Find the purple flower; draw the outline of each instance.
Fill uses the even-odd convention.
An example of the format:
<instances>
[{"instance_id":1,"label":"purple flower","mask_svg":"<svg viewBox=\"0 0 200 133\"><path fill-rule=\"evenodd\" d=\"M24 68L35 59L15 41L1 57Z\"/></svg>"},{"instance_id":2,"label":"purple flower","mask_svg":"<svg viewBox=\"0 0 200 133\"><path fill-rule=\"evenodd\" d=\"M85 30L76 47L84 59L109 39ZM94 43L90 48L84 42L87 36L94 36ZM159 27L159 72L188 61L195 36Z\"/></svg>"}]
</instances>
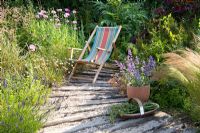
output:
<instances>
[{"instance_id":1,"label":"purple flower","mask_svg":"<svg viewBox=\"0 0 200 133\"><path fill-rule=\"evenodd\" d=\"M137 70L133 73L134 75L134 76L136 79L136 81L140 81L141 80L141 76L139 70Z\"/></svg>"},{"instance_id":2,"label":"purple flower","mask_svg":"<svg viewBox=\"0 0 200 133\"><path fill-rule=\"evenodd\" d=\"M5 80L7 79L3 80L3 85L5 89L7 86L7 80Z\"/></svg>"},{"instance_id":3,"label":"purple flower","mask_svg":"<svg viewBox=\"0 0 200 133\"><path fill-rule=\"evenodd\" d=\"M144 71L145 76L151 76L151 73L154 68L155 70L156 65L155 61L152 56L150 56L148 62L149 63L143 63Z\"/></svg>"},{"instance_id":4,"label":"purple flower","mask_svg":"<svg viewBox=\"0 0 200 133\"><path fill-rule=\"evenodd\" d=\"M124 70L125 69L125 65L122 63L115 60L116 64L120 67L120 70Z\"/></svg>"},{"instance_id":5,"label":"purple flower","mask_svg":"<svg viewBox=\"0 0 200 133\"><path fill-rule=\"evenodd\" d=\"M128 57L131 58L132 58L132 54L131 49L128 49Z\"/></svg>"}]
</instances>

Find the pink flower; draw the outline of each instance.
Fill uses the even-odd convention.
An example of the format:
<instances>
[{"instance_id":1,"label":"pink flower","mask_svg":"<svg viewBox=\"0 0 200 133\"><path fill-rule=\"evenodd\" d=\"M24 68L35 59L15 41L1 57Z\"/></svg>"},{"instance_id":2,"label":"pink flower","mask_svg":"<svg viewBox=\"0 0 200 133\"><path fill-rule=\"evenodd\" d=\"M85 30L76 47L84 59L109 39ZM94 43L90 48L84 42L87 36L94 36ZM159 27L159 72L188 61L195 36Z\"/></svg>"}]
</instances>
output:
<instances>
[{"instance_id":1,"label":"pink flower","mask_svg":"<svg viewBox=\"0 0 200 133\"><path fill-rule=\"evenodd\" d=\"M73 24L77 24L77 21L72 21Z\"/></svg>"},{"instance_id":2,"label":"pink flower","mask_svg":"<svg viewBox=\"0 0 200 133\"><path fill-rule=\"evenodd\" d=\"M74 15L75 14L78 12L75 10L72 11Z\"/></svg>"},{"instance_id":3,"label":"pink flower","mask_svg":"<svg viewBox=\"0 0 200 133\"><path fill-rule=\"evenodd\" d=\"M37 51L36 50L36 46L34 44L30 44L28 48L31 52Z\"/></svg>"},{"instance_id":4,"label":"pink flower","mask_svg":"<svg viewBox=\"0 0 200 133\"><path fill-rule=\"evenodd\" d=\"M43 12L39 12L38 15L41 17L43 17L44 13Z\"/></svg>"},{"instance_id":5,"label":"pink flower","mask_svg":"<svg viewBox=\"0 0 200 133\"><path fill-rule=\"evenodd\" d=\"M46 13L48 13L44 10L39 11L44 14Z\"/></svg>"},{"instance_id":6,"label":"pink flower","mask_svg":"<svg viewBox=\"0 0 200 133\"><path fill-rule=\"evenodd\" d=\"M65 13L64 16L66 18L67 18L71 15L69 13Z\"/></svg>"},{"instance_id":7,"label":"pink flower","mask_svg":"<svg viewBox=\"0 0 200 133\"><path fill-rule=\"evenodd\" d=\"M70 9L69 8L65 8L65 11L69 13L70 11Z\"/></svg>"}]
</instances>

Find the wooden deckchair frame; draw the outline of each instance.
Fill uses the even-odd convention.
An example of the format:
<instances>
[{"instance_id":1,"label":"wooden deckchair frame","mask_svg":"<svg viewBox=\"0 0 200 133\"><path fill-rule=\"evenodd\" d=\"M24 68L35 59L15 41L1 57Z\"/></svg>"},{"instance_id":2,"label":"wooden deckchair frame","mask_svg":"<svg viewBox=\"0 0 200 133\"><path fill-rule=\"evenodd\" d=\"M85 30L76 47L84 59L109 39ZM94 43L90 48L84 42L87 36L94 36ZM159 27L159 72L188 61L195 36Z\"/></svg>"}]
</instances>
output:
<instances>
[{"instance_id":1,"label":"wooden deckchair frame","mask_svg":"<svg viewBox=\"0 0 200 133\"><path fill-rule=\"evenodd\" d=\"M95 34L98 27L98 24L93 31L91 35L86 43L85 48L84 46L83 50L78 59L78 61L80 61L83 57L87 49L88 47L89 49L89 45L94 35ZM100 64L100 65L96 73L92 83L95 84L96 81L100 72L103 67L105 63L104 63ZM122 26L120 25L114 39L113 40L111 45L115 48L115 46L116 48L115 43L118 37L121 30ZM70 80L75 72L75 71L77 67L78 63L80 63L80 62L76 62L70 75L68 80L70 81ZM112 52L107 50L108 49L97 48L97 50L102 50L108 52L106 53ZM87 63L86 61L85 63Z\"/></svg>"}]
</instances>

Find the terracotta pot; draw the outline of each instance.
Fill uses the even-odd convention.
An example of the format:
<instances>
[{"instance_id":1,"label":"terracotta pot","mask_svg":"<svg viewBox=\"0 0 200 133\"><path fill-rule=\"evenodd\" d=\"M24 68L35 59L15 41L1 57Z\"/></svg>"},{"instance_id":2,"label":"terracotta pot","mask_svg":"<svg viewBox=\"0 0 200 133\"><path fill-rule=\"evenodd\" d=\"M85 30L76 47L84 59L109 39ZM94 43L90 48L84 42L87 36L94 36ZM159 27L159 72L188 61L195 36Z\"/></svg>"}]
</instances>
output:
<instances>
[{"instance_id":1,"label":"terracotta pot","mask_svg":"<svg viewBox=\"0 0 200 133\"><path fill-rule=\"evenodd\" d=\"M127 86L127 91L128 99L134 98L138 98L139 99L143 102L144 102L148 101L150 94L150 85L145 85L147 86L135 87L131 86Z\"/></svg>"}]
</instances>

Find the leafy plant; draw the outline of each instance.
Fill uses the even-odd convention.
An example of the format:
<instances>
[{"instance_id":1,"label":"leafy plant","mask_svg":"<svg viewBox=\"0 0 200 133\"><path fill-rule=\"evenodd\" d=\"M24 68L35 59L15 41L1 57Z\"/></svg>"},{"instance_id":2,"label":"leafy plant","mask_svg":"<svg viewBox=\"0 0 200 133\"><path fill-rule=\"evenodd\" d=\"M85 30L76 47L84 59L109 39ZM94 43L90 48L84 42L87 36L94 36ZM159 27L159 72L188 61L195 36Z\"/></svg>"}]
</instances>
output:
<instances>
[{"instance_id":1,"label":"leafy plant","mask_svg":"<svg viewBox=\"0 0 200 133\"><path fill-rule=\"evenodd\" d=\"M148 61L140 61L138 57L134 58L136 59L133 58L131 50L129 48L127 58L126 65L125 65L122 63L116 61L117 65L119 66L123 73L123 75L128 83L128 85L139 86L141 86L149 84L151 73L154 68L155 68L156 64L152 56L149 57Z\"/></svg>"},{"instance_id":2,"label":"leafy plant","mask_svg":"<svg viewBox=\"0 0 200 133\"><path fill-rule=\"evenodd\" d=\"M151 94L150 99L155 102L159 104L161 108L172 108L181 109L185 108L188 103L189 94L188 93L187 88L178 81L175 79L171 78L169 79L165 79L157 81L154 81L151 85Z\"/></svg>"},{"instance_id":3,"label":"leafy plant","mask_svg":"<svg viewBox=\"0 0 200 133\"><path fill-rule=\"evenodd\" d=\"M168 52L173 51L188 45L188 33L187 33L182 25L178 25L178 24L171 14L167 15L169 16L165 16L158 20L153 20L152 22L150 21L148 30L150 35L149 34L150 37L146 40L138 38L136 42L136 45L130 47L132 47L132 48L139 57L144 58L142 57L146 58L150 56L151 55L155 57L158 63L159 62L160 62L162 58L162 54Z\"/></svg>"},{"instance_id":4,"label":"leafy plant","mask_svg":"<svg viewBox=\"0 0 200 133\"><path fill-rule=\"evenodd\" d=\"M130 102L121 103L123 104L114 105L111 107L110 114L110 120L113 124L118 116L119 117L120 117L124 115L125 114L131 114L140 113L139 107L138 104L132 101L128 101ZM145 103L143 105L145 113L146 112L157 108L158 107L154 104L150 102Z\"/></svg>"}]
</instances>

